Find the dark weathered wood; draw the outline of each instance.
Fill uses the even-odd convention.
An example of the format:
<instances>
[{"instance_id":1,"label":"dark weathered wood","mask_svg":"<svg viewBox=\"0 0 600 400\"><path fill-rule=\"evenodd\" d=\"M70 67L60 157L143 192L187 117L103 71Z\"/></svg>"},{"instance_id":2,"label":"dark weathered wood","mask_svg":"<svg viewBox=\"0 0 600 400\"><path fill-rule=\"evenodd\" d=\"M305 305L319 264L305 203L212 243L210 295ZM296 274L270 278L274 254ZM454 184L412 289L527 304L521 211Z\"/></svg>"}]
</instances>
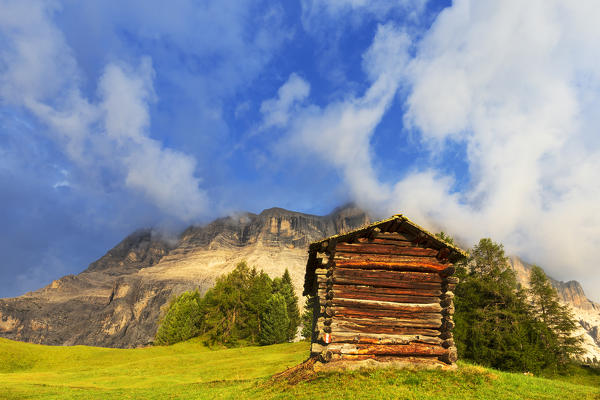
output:
<instances>
[{"instance_id":1,"label":"dark weathered wood","mask_svg":"<svg viewBox=\"0 0 600 400\"><path fill-rule=\"evenodd\" d=\"M388 309L380 309L349 307L329 307L328 309L332 316L360 318L384 318L382 317L390 318L413 319L429 319L433 317L441 318L440 313L436 312L429 313L423 312L408 312L400 310Z\"/></svg>"},{"instance_id":2,"label":"dark weathered wood","mask_svg":"<svg viewBox=\"0 0 600 400\"><path fill-rule=\"evenodd\" d=\"M445 341L444 341L438 337L425 336L419 335L403 335L379 334L340 332L333 331L331 335L331 343L351 343L374 344L407 344L413 342L425 343L439 345L444 345Z\"/></svg>"},{"instance_id":3,"label":"dark weathered wood","mask_svg":"<svg viewBox=\"0 0 600 400\"><path fill-rule=\"evenodd\" d=\"M415 235L409 234L410 233L388 232L383 232L378 235L378 239L394 240L411 242L415 239Z\"/></svg>"},{"instance_id":4,"label":"dark weathered wood","mask_svg":"<svg viewBox=\"0 0 600 400\"><path fill-rule=\"evenodd\" d=\"M379 301L384 301L400 303L428 304L439 303L439 297L433 296L403 295L390 295L362 293L355 293L350 290L346 291L340 291L333 289L333 297L340 297L350 299L357 299Z\"/></svg>"},{"instance_id":5,"label":"dark weathered wood","mask_svg":"<svg viewBox=\"0 0 600 400\"><path fill-rule=\"evenodd\" d=\"M409 312L440 313L442 308L438 303L428 304L415 304L368 300L356 299L350 299L335 297L331 301L333 306L351 307L356 308L374 309L385 310L385 309Z\"/></svg>"},{"instance_id":6,"label":"dark weathered wood","mask_svg":"<svg viewBox=\"0 0 600 400\"><path fill-rule=\"evenodd\" d=\"M375 355L430 356L443 356L448 354L448 350L443 348L442 346L423 343L414 343L393 345L375 344L361 344L339 343L333 343L327 346L327 350L333 354L358 355L371 354Z\"/></svg>"},{"instance_id":7,"label":"dark weathered wood","mask_svg":"<svg viewBox=\"0 0 600 400\"><path fill-rule=\"evenodd\" d=\"M347 253L374 254L387 255L414 256L435 257L439 254L439 250L407 246L397 246L385 244L367 243L347 244L349 243L339 243L336 248L336 258Z\"/></svg>"},{"instance_id":8,"label":"dark weathered wood","mask_svg":"<svg viewBox=\"0 0 600 400\"><path fill-rule=\"evenodd\" d=\"M423 258L407 257L397 257L392 260L386 258L382 258L378 255L363 255L357 254L355 257L347 259L336 259L335 264L337 267L363 269L378 269L402 271L427 272L431 272L443 274L446 270L454 268L451 264L441 264L434 258L427 260Z\"/></svg>"},{"instance_id":9,"label":"dark weathered wood","mask_svg":"<svg viewBox=\"0 0 600 400\"><path fill-rule=\"evenodd\" d=\"M359 238L353 243L366 244L370 244L387 245L405 247L413 247L412 242L398 239L381 238L381 233L376 239L370 240L367 238Z\"/></svg>"},{"instance_id":10,"label":"dark weathered wood","mask_svg":"<svg viewBox=\"0 0 600 400\"><path fill-rule=\"evenodd\" d=\"M447 351L439 357L439 360L444 362L448 364L452 364L456 362L458 358L457 350L456 347L451 347L445 350Z\"/></svg>"},{"instance_id":11,"label":"dark weathered wood","mask_svg":"<svg viewBox=\"0 0 600 400\"><path fill-rule=\"evenodd\" d=\"M445 316L451 316L454 314L455 310L454 306L452 305L448 306L445 306L442 311L441 314Z\"/></svg>"},{"instance_id":12,"label":"dark weathered wood","mask_svg":"<svg viewBox=\"0 0 600 400\"><path fill-rule=\"evenodd\" d=\"M332 284L363 286L377 288L394 288L410 290L426 290L437 291L441 290L440 284L424 282L404 281L391 278L391 279L370 278L366 277L339 276L332 279Z\"/></svg>"},{"instance_id":13,"label":"dark weathered wood","mask_svg":"<svg viewBox=\"0 0 600 400\"><path fill-rule=\"evenodd\" d=\"M331 325L337 324L348 323L358 324L367 326L373 326L375 330L373 333L377 333L376 328L380 326L404 328L407 327L413 327L433 329L440 329L442 325L442 320L441 316L433 314L426 318L419 319L413 318L399 318L377 317L365 317L361 318L353 317L348 317L336 314L332 319Z\"/></svg>"},{"instance_id":14,"label":"dark weathered wood","mask_svg":"<svg viewBox=\"0 0 600 400\"><path fill-rule=\"evenodd\" d=\"M445 278L445 282L449 284L458 284L459 282L459 278L455 276L449 276Z\"/></svg>"},{"instance_id":15,"label":"dark weathered wood","mask_svg":"<svg viewBox=\"0 0 600 400\"><path fill-rule=\"evenodd\" d=\"M431 287L438 289L442 289L442 279L437 272L394 271L383 269L373 269L345 268L341 265L333 270L333 280L342 278L348 281L354 281L356 285L364 284L360 282L367 282L366 285L389 287L406 287L405 285L412 283L426 287ZM394 285L390 286L386 285L377 285L378 281L402 282L403 286L398 286Z\"/></svg>"},{"instance_id":16,"label":"dark weathered wood","mask_svg":"<svg viewBox=\"0 0 600 400\"><path fill-rule=\"evenodd\" d=\"M332 325L333 332L344 333L359 333L382 334L405 335L418 335L435 337L440 335L440 331L436 329L415 327L393 327L376 324L360 324L344 321L336 322L335 319Z\"/></svg>"},{"instance_id":17,"label":"dark weathered wood","mask_svg":"<svg viewBox=\"0 0 600 400\"><path fill-rule=\"evenodd\" d=\"M332 286L332 290L341 297L370 299L366 296L374 297L373 300L379 300L395 301L394 296L413 296L430 297L439 299L441 292L438 288L429 288L425 289L419 288L399 288L377 287L362 285L351 285L335 283Z\"/></svg>"}]
</instances>

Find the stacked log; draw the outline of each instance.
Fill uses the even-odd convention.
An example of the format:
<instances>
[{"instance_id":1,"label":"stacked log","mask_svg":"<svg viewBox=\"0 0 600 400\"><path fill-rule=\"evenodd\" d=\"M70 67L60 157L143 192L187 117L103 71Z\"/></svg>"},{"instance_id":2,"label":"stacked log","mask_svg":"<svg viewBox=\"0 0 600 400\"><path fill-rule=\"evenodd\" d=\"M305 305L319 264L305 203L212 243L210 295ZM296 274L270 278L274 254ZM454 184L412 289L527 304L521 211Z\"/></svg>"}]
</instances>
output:
<instances>
[{"instance_id":1,"label":"stacked log","mask_svg":"<svg viewBox=\"0 0 600 400\"><path fill-rule=\"evenodd\" d=\"M369 230L367 234L338 243L333 239L321 243L317 256L318 264L315 270L318 300L315 338L310 351L324 362L335 360L359 360L372 359L381 361L399 359L431 364L440 362L450 365L456 363L457 355L452 333L454 308L453 303L453 292L458 280L452 276L454 269L447 259L448 251L444 248L422 247L430 244L417 232L403 232L401 221L393 220L385 226Z\"/></svg>"}]
</instances>

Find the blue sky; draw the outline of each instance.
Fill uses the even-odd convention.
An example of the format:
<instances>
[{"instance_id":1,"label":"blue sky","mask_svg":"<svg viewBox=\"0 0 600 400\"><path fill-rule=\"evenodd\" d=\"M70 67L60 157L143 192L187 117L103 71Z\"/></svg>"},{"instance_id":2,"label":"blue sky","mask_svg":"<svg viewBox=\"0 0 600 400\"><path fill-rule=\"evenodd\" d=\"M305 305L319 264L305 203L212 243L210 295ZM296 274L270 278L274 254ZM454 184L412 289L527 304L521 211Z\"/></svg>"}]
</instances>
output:
<instances>
[{"instance_id":1,"label":"blue sky","mask_svg":"<svg viewBox=\"0 0 600 400\"><path fill-rule=\"evenodd\" d=\"M322 215L351 200L380 216L402 212L428 227L450 231L469 247L484 235L503 242L509 251L543 265L557 279L578 279L596 299L600 298L600 285L594 253L600 241L600 141L597 128L600 83L597 14L595 3L540 2L432 1L305 0L280 2L240 1L68 1L0 0L0 209L1 231L0 296L9 297L36 289L65 274L79 272L134 229L150 226L175 231L190 223L202 223L238 210L257 212L275 206Z\"/></svg>"}]
</instances>

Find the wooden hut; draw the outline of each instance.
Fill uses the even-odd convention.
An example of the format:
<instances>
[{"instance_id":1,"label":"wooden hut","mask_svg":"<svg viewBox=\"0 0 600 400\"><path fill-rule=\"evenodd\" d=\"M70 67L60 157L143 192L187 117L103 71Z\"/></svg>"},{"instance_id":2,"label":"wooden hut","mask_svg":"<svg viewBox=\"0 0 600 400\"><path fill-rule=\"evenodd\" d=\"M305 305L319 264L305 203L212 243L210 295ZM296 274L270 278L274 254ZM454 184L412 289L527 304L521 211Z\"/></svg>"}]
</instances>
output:
<instances>
[{"instance_id":1,"label":"wooden hut","mask_svg":"<svg viewBox=\"0 0 600 400\"><path fill-rule=\"evenodd\" d=\"M314 308L313 331L311 349L312 356L331 368L370 365L393 365L405 367L453 368L458 358L453 338L453 291L459 280L453 276L455 270L453 263L466 256L464 251L438 238L400 214L350 232L329 237L310 245L304 285L304 295L309 295Z\"/></svg>"}]
</instances>

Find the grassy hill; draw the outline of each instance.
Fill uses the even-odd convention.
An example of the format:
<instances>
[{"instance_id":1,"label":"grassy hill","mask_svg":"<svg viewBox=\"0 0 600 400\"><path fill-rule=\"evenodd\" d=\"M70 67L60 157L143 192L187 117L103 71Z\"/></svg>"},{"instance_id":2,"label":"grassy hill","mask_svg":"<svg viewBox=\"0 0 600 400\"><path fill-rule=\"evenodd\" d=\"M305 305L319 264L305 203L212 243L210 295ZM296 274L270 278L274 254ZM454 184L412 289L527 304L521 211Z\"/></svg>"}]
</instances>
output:
<instances>
[{"instance_id":1,"label":"grassy hill","mask_svg":"<svg viewBox=\"0 0 600 400\"><path fill-rule=\"evenodd\" d=\"M275 383L269 380L270 375L302 362L308 355L308 343L294 343L260 347L210 350L195 340L168 347L157 347L138 349L111 349L80 346L68 347L56 347L28 344L0 339L0 399L160 399L203 398L352 399L493 399L600 399L600 376L592 371L579 373L572 378L548 379L500 372L464 363L454 372L380 370L322 374L314 380L293 385L281 382Z\"/></svg>"}]
</instances>

